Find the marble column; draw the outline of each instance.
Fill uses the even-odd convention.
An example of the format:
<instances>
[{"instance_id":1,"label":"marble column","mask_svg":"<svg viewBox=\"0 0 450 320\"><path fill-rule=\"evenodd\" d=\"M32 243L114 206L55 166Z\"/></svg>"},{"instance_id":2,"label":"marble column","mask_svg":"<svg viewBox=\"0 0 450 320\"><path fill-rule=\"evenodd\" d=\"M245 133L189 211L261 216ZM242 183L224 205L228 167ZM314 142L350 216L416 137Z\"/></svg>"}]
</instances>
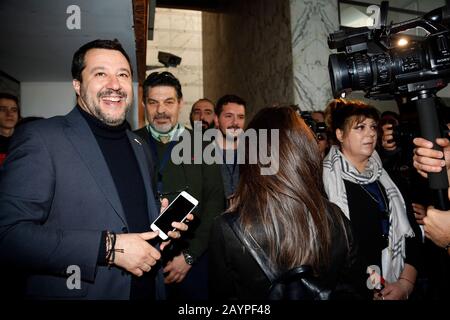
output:
<instances>
[{"instance_id":1,"label":"marble column","mask_svg":"<svg viewBox=\"0 0 450 320\"><path fill-rule=\"evenodd\" d=\"M290 0L291 23L293 62L294 94L294 101L300 107L302 111L311 110L323 110L332 96L328 71L328 57L331 52L328 48L327 41L328 34L338 30L339 26L338 15L338 7L337 0Z\"/></svg>"}]
</instances>

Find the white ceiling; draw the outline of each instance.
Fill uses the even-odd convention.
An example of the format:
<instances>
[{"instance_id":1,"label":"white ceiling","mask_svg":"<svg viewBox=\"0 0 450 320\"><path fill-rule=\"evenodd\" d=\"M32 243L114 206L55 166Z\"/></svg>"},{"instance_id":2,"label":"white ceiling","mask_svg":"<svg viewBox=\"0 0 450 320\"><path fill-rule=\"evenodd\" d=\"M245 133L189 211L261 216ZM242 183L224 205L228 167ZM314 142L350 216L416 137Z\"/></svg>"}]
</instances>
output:
<instances>
[{"instance_id":1,"label":"white ceiling","mask_svg":"<svg viewBox=\"0 0 450 320\"><path fill-rule=\"evenodd\" d=\"M122 44L129 55L132 62L136 81L136 51L133 24L133 17L132 0L0 0L0 70L5 72L19 81L42 82L61 81L71 81L71 62L74 52L83 44L95 39L112 39L117 38ZM65 24L70 15L66 12L69 5L78 5L81 10L81 30L69 30Z\"/></svg>"}]
</instances>

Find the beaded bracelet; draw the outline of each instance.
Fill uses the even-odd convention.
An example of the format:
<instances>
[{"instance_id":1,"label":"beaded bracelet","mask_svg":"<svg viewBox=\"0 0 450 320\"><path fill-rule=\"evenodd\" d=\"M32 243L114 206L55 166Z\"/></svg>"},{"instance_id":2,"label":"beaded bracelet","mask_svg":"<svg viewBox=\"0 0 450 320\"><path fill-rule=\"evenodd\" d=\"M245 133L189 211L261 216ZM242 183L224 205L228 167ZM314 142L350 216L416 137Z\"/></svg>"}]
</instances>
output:
<instances>
[{"instance_id":1,"label":"beaded bracelet","mask_svg":"<svg viewBox=\"0 0 450 320\"><path fill-rule=\"evenodd\" d=\"M106 256L106 261L109 266L110 266L114 263L115 255L115 250L116 234L113 232L111 232L107 231L106 243L107 247Z\"/></svg>"},{"instance_id":2,"label":"beaded bracelet","mask_svg":"<svg viewBox=\"0 0 450 320\"><path fill-rule=\"evenodd\" d=\"M109 267L111 268L115 261L115 252L117 252L124 253L124 249L117 249L115 248L116 242L116 233L107 231L106 246L106 261Z\"/></svg>"}]
</instances>

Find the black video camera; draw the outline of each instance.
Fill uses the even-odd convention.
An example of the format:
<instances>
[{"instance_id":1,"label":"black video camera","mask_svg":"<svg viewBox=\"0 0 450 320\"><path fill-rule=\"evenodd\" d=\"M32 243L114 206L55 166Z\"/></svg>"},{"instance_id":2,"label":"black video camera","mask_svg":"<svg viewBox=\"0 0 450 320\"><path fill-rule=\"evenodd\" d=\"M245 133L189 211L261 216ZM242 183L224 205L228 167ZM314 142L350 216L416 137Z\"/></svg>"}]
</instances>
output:
<instances>
[{"instance_id":1,"label":"black video camera","mask_svg":"<svg viewBox=\"0 0 450 320\"><path fill-rule=\"evenodd\" d=\"M395 24L386 25L388 6L388 1L383 1L380 9L381 25L378 29L365 27L342 30L329 35L328 44L330 49L337 49L338 53L330 55L328 65L332 88L334 97L340 97L354 90L364 90L366 98L381 99L391 99L397 95L406 95L426 89L439 90L446 86L450 77L450 38L447 24L450 20L450 8L444 7L433 10L421 17ZM412 41L408 46L401 46L396 42L402 34L400 32L421 26L429 34L422 40Z\"/></svg>"},{"instance_id":2,"label":"black video camera","mask_svg":"<svg viewBox=\"0 0 450 320\"><path fill-rule=\"evenodd\" d=\"M316 136L318 140L325 140L326 138L326 124L323 122L317 122L313 119L310 111L300 111L300 115L305 122Z\"/></svg>"}]
</instances>

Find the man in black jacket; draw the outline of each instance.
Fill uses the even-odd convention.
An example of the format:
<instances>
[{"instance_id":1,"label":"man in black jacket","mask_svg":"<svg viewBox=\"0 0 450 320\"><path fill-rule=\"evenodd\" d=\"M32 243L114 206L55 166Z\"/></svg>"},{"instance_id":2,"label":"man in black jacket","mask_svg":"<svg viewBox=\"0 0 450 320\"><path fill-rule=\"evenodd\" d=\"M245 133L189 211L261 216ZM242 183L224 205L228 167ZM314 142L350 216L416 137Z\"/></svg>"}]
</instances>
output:
<instances>
[{"instance_id":1,"label":"man in black jacket","mask_svg":"<svg viewBox=\"0 0 450 320\"><path fill-rule=\"evenodd\" d=\"M217 165L207 165L200 159L196 159L195 143L200 143L197 147L200 151L203 147L202 141L194 141L195 134L178 122L179 113L183 103L181 86L179 81L169 72L155 73L149 75L144 83L144 104L146 115L149 125L136 131L138 135L148 143L152 151L154 166L154 184L157 196L164 196L171 200L182 191L186 191L199 201L199 205L195 212L198 216L196 229L192 226L190 232L183 237L173 248L171 257L167 257L168 262L164 269L166 282L169 286L169 298L178 299L207 299L207 251L208 240L213 219L224 210L225 203L222 179ZM188 157L188 163L175 164L172 150L178 149L184 138L191 140L188 144L192 157ZM201 129L196 133L201 135Z\"/></svg>"}]
</instances>

